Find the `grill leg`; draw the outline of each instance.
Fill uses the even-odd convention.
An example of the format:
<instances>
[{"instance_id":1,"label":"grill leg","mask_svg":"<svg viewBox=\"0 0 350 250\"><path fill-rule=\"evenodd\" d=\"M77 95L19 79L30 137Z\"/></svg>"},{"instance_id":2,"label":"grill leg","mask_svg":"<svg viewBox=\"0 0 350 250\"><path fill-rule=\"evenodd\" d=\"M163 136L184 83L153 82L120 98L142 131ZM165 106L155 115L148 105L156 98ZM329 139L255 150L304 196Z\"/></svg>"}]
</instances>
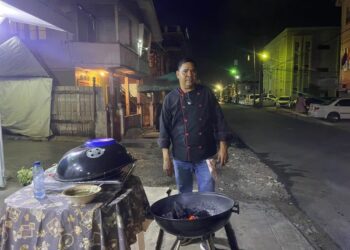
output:
<instances>
[{"instance_id":1,"label":"grill leg","mask_svg":"<svg viewBox=\"0 0 350 250\"><path fill-rule=\"evenodd\" d=\"M239 250L239 249L235 235L235 233L229 221L225 226L225 229L228 240L231 250Z\"/></svg>"},{"instance_id":2,"label":"grill leg","mask_svg":"<svg viewBox=\"0 0 350 250\"><path fill-rule=\"evenodd\" d=\"M172 244L171 250L175 250L173 249L178 250L180 249L180 246L181 242L179 238L177 238L173 245Z\"/></svg>"},{"instance_id":3,"label":"grill leg","mask_svg":"<svg viewBox=\"0 0 350 250\"><path fill-rule=\"evenodd\" d=\"M209 238L207 239L207 243L209 247L210 250L215 250L216 249L214 243L213 234L210 234Z\"/></svg>"},{"instance_id":4,"label":"grill leg","mask_svg":"<svg viewBox=\"0 0 350 250\"><path fill-rule=\"evenodd\" d=\"M156 244L156 248L154 249L159 250L161 249L163 239L164 233L163 229L160 229L159 232Z\"/></svg>"}]
</instances>

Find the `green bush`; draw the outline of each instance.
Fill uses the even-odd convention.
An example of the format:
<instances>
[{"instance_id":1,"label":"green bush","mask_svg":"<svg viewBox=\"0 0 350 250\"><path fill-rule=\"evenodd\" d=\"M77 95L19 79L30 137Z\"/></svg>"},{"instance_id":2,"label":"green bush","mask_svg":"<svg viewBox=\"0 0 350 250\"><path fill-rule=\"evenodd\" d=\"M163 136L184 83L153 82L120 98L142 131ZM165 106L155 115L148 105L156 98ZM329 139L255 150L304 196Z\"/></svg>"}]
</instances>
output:
<instances>
[{"instance_id":1,"label":"green bush","mask_svg":"<svg viewBox=\"0 0 350 250\"><path fill-rule=\"evenodd\" d=\"M29 185L31 182L33 177L32 174L32 168L27 168L23 167L18 171L17 172L17 178L20 184L24 186Z\"/></svg>"}]
</instances>

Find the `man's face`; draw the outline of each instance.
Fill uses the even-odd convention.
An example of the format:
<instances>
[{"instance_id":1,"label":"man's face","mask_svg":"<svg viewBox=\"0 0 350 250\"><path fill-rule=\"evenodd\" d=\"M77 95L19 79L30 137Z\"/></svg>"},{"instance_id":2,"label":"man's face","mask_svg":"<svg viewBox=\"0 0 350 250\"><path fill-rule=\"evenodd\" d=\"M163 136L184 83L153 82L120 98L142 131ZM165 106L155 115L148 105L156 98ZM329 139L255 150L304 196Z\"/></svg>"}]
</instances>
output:
<instances>
[{"instance_id":1,"label":"man's face","mask_svg":"<svg viewBox=\"0 0 350 250\"><path fill-rule=\"evenodd\" d=\"M187 63L182 64L178 71L176 71L177 78L179 79L180 86L181 88L186 90L190 90L194 89L196 81L196 71L194 66L191 62L187 62Z\"/></svg>"}]
</instances>

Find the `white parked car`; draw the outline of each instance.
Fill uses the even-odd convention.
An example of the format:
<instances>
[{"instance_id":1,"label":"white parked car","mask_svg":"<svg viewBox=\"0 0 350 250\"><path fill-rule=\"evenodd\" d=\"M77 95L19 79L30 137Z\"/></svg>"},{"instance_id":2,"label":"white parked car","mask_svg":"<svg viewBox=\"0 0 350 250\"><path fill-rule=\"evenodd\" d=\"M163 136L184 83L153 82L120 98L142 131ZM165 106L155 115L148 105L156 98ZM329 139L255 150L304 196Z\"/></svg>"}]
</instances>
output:
<instances>
[{"instance_id":1,"label":"white parked car","mask_svg":"<svg viewBox=\"0 0 350 250\"><path fill-rule=\"evenodd\" d=\"M290 96L281 96L276 99L276 107L284 107L291 108L293 106L293 102Z\"/></svg>"},{"instance_id":2,"label":"white parked car","mask_svg":"<svg viewBox=\"0 0 350 250\"><path fill-rule=\"evenodd\" d=\"M256 99L260 97L260 95L258 94L250 94L246 96L244 104L247 105L253 105L254 103L254 99Z\"/></svg>"},{"instance_id":3,"label":"white parked car","mask_svg":"<svg viewBox=\"0 0 350 250\"><path fill-rule=\"evenodd\" d=\"M276 104L275 100L268 97L264 97L263 100L262 106L263 105L265 107L271 107L276 105ZM255 101L255 103L259 103L260 99L261 98L257 98Z\"/></svg>"},{"instance_id":4,"label":"white parked car","mask_svg":"<svg viewBox=\"0 0 350 250\"><path fill-rule=\"evenodd\" d=\"M309 116L327 119L331 121L338 121L341 119L350 119L350 98L336 98L325 102L324 104L317 104L311 103L308 112Z\"/></svg>"},{"instance_id":5,"label":"white parked car","mask_svg":"<svg viewBox=\"0 0 350 250\"><path fill-rule=\"evenodd\" d=\"M275 101L276 101L277 97L275 95L271 94L263 94L263 96L271 99Z\"/></svg>"}]
</instances>

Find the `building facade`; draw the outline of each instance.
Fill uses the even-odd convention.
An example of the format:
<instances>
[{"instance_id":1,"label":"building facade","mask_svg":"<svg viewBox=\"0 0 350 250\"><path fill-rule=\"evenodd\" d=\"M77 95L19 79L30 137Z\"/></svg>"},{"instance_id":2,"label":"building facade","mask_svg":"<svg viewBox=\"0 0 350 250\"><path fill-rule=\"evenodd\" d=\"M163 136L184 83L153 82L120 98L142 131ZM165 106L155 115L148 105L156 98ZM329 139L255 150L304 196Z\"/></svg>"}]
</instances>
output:
<instances>
[{"instance_id":1,"label":"building facade","mask_svg":"<svg viewBox=\"0 0 350 250\"><path fill-rule=\"evenodd\" d=\"M177 25L172 26L164 26L162 30L163 30L163 41L162 45L167 53L165 62L166 72L173 72L177 70L178 63L182 58L187 57L192 57L192 52L189 41L190 39L188 29L184 27Z\"/></svg>"},{"instance_id":2,"label":"building facade","mask_svg":"<svg viewBox=\"0 0 350 250\"><path fill-rule=\"evenodd\" d=\"M60 1L54 0L43 1L31 0L26 1L18 0L6 0L7 4L12 7L55 26L52 28L9 15L2 20L0 39L12 36L18 36L47 68L54 80L54 86L88 87L93 88L100 93L102 99L93 102L100 104L95 119L95 123L99 123L99 131L95 131L97 136L106 136L121 137L125 132L127 128L142 125L142 97L137 91L137 87L147 77L151 74L149 63L149 57L151 45L161 43L162 36L152 0L122 0L118 1L108 0L64 0ZM55 13L55 18L51 20L47 13ZM69 119L65 119L67 123Z\"/></svg>"},{"instance_id":3,"label":"building facade","mask_svg":"<svg viewBox=\"0 0 350 250\"><path fill-rule=\"evenodd\" d=\"M340 63L339 86L339 90L341 94L348 94L350 91L350 0L337 0L336 3L337 6L341 7L341 20L340 43L340 54L339 52Z\"/></svg>"},{"instance_id":4,"label":"building facade","mask_svg":"<svg viewBox=\"0 0 350 250\"><path fill-rule=\"evenodd\" d=\"M292 96L298 93L302 93L320 96L335 96L338 85L339 63L339 27L309 27L307 28L287 28L263 48L269 55L269 59L262 63L263 73L263 84L264 92L273 94L277 96L284 96L282 95Z\"/></svg>"}]
</instances>

